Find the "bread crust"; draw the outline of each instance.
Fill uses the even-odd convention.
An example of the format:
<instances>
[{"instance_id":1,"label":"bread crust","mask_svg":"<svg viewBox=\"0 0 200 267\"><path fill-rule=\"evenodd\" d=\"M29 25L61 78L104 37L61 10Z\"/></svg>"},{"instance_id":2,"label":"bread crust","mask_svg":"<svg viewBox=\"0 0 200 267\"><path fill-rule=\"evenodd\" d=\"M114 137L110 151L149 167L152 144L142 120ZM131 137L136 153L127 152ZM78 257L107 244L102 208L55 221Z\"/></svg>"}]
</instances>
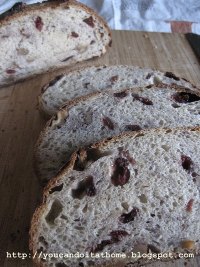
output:
<instances>
[{"instance_id":1,"label":"bread crust","mask_svg":"<svg viewBox=\"0 0 200 267\"><path fill-rule=\"evenodd\" d=\"M29 233L30 237L29 244L29 248L32 252L33 253L35 252L34 247L34 241L37 237L38 236L37 232L39 219L43 212L46 208L46 200L49 195L50 190L54 187L60 184L63 175L68 175L73 169L78 155L77 151L72 154L70 162L64 166L57 176L56 176L50 180L44 189L43 194L43 199L42 203L36 210L33 216L31 223L31 227ZM148 130L144 130L133 132L128 132L120 134L120 135L105 139L90 146L89 149L94 148L101 150L105 150L108 145L127 138L136 138L140 136L143 136L148 133L156 134L163 133L167 134L170 133L175 133L182 130L187 131L195 131L200 133L200 126L198 127L180 127L175 129L165 128L152 129ZM46 267L45 263L40 262L36 259L34 259L35 263L40 267ZM190 251L192 252L196 255L200 255L200 251L196 252L195 250ZM170 260L162 260L161 258L161 261L172 261ZM116 266L116 262L115 265L105 265L108 266ZM121 267L126 267L123 265L128 263L124 263ZM142 262L143 265L146 262ZM137 266L141 266L140 264Z\"/></svg>"}]
</instances>

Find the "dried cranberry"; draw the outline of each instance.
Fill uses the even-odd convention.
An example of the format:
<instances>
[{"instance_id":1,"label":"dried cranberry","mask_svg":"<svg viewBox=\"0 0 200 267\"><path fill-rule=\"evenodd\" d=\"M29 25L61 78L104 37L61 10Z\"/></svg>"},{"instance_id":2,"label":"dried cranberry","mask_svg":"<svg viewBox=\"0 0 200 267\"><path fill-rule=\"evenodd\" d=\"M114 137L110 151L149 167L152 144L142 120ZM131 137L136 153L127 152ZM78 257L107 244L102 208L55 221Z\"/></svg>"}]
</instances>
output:
<instances>
[{"instance_id":1,"label":"dried cranberry","mask_svg":"<svg viewBox=\"0 0 200 267\"><path fill-rule=\"evenodd\" d=\"M127 92L123 91L123 92L114 93L114 97L123 98L127 96Z\"/></svg>"},{"instance_id":2,"label":"dried cranberry","mask_svg":"<svg viewBox=\"0 0 200 267\"><path fill-rule=\"evenodd\" d=\"M14 74L16 71L13 69L7 69L6 72L8 74Z\"/></svg>"},{"instance_id":3,"label":"dried cranberry","mask_svg":"<svg viewBox=\"0 0 200 267\"><path fill-rule=\"evenodd\" d=\"M110 130L114 130L114 125L110 118L108 117L103 117L102 121L103 121L104 126L108 127Z\"/></svg>"},{"instance_id":4,"label":"dried cranberry","mask_svg":"<svg viewBox=\"0 0 200 267\"><path fill-rule=\"evenodd\" d=\"M130 222L133 221L134 221L134 220L137 215L139 211L139 209L135 207L128 213L126 215L125 213L121 215L119 219L120 221L121 222L125 224Z\"/></svg>"},{"instance_id":5,"label":"dried cranberry","mask_svg":"<svg viewBox=\"0 0 200 267\"><path fill-rule=\"evenodd\" d=\"M132 95L134 98L134 99L139 101L146 105L153 105L153 102L147 98L142 97L136 94L132 94Z\"/></svg>"},{"instance_id":6,"label":"dried cranberry","mask_svg":"<svg viewBox=\"0 0 200 267\"><path fill-rule=\"evenodd\" d=\"M87 18L83 20L83 21L91 27L93 28L95 25L94 26L94 21L92 16L91 16Z\"/></svg>"},{"instance_id":7,"label":"dried cranberry","mask_svg":"<svg viewBox=\"0 0 200 267\"><path fill-rule=\"evenodd\" d=\"M143 129L138 125L126 125L125 128L126 131L138 131Z\"/></svg>"},{"instance_id":8,"label":"dried cranberry","mask_svg":"<svg viewBox=\"0 0 200 267\"><path fill-rule=\"evenodd\" d=\"M183 169L187 170L185 171L190 171L193 164L193 163L190 157L189 157L185 155L181 155L181 160Z\"/></svg>"},{"instance_id":9,"label":"dried cranberry","mask_svg":"<svg viewBox=\"0 0 200 267\"><path fill-rule=\"evenodd\" d=\"M128 233L126 231L122 230L117 230L110 232L110 234L112 243L115 243L120 241L123 237L128 235Z\"/></svg>"},{"instance_id":10,"label":"dried cranberry","mask_svg":"<svg viewBox=\"0 0 200 267\"><path fill-rule=\"evenodd\" d=\"M116 186L122 186L128 183L130 176L130 172L128 168L127 169L128 164L128 160L124 158L117 158L114 163L113 169L114 169L113 173L111 177L111 180L115 187Z\"/></svg>"},{"instance_id":11,"label":"dried cranberry","mask_svg":"<svg viewBox=\"0 0 200 267\"><path fill-rule=\"evenodd\" d=\"M165 75L166 77L174 79L174 80L178 81L181 79L179 78L176 76L174 76L176 75L171 72L166 72Z\"/></svg>"},{"instance_id":12,"label":"dried cranberry","mask_svg":"<svg viewBox=\"0 0 200 267\"><path fill-rule=\"evenodd\" d=\"M180 103L189 103L193 102L198 101L200 100L200 97L198 95L185 92L178 92L180 93L176 93L172 95L172 99L177 102Z\"/></svg>"},{"instance_id":13,"label":"dried cranberry","mask_svg":"<svg viewBox=\"0 0 200 267\"><path fill-rule=\"evenodd\" d=\"M194 201L194 199L190 199L186 206L186 210L187 212L191 212L192 210L193 205Z\"/></svg>"},{"instance_id":14,"label":"dried cranberry","mask_svg":"<svg viewBox=\"0 0 200 267\"><path fill-rule=\"evenodd\" d=\"M44 24L41 17L39 16L38 16L35 21L35 26L39 31L43 31L42 30Z\"/></svg>"},{"instance_id":15,"label":"dried cranberry","mask_svg":"<svg viewBox=\"0 0 200 267\"><path fill-rule=\"evenodd\" d=\"M115 83L118 79L119 78L117 74L116 76L112 76L110 79L111 83Z\"/></svg>"},{"instance_id":16,"label":"dried cranberry","mask_svg":"<svg viewBox=\"0 0 200 267\"><path fill-rule=\"evenodd\" d=\"M75 32L71 32L71 36L76 38L80 36Z\"/></svg>"}]
</instances>

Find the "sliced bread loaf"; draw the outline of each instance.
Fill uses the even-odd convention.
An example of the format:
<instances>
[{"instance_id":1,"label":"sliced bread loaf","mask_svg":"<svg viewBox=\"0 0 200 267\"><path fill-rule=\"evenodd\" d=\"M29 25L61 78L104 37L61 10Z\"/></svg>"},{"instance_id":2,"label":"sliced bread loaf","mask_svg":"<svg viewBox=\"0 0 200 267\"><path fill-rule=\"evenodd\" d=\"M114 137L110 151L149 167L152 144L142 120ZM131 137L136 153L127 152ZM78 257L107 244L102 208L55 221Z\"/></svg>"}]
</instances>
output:
<instances>
[{"instance_id":1,"label":"sliced bread loaf","mask_svg":"<svg viewBox=\"0 0 200 267\"><path fill-rule=\"evenodd\" d=\"M190 88L196 88L192 84L184 79L176 77L173 73L168 72L162 73L162 72L147 68L141 68L133 66L126 66L120 65L118 66L95 66L82 69L74 71L55 77L52 81L45 85L42 89L41 95L39 97L39 106L42 111L49 115L55 114L58 110L66 101L71 100L77 97L83 96L93 92L102 91L109 88L116 91L121 89L128 88L146 86L150 84L155 84L161 82L168 84L176 84L184 86Z\"/></svg>"},{"instance_id":2,"label":"sliced bread loaf","mask_svg":"<svg viewBox=\"0 0 200 267\"><path fill-rule=\"evenodd\" d=\"M161 129L129 133L113 138L92 146L87 150L83 151L85 169L79 170L83 163L80 159L80 154L73 154L70 164L56 177L50 181L44 192L43 204L38 208L33 216L30 233L30 247L39 266L48 267L111 266L115 267L120 260L124 262L134 261L136 256L141 255L147 258L147 253L151 254L172 252L171 257L176 256L172 253L188 251L195 253L200 253L200 128L182 128L170 130ZM104 258L113 253L126 253L127 258ZM43 254L56 256L44 258ZM39 258L39 254L43 259Z\"/></svg>"},{"instance_id":3,"label":"sliced bread loaf","mask_svg":"<svg viewBox=\"0 0 200 267\"><path fill-rule=\"evenodd\" d=\"M110 32L106 24L94 11L75 1L67 0L59 0L55 1L48 1L43 3L31 5L26 5L21 3L14 6L12 10L0 16L0 86L6 84L40 73L56 68L60 68L104 54L106 52L106 48L111 42Z\"/></svg>"},{"instance_id":4,"label":"sliced bread loaf","mask_svg":"<svg viewBox=\"0 0 200 267\"><path fill-rule=\"evenodd\" d=\"M70 159L70 155L77 149L81 147L86 146L103 138L111 137L119 134L125 131L132 131L146 128L169 127L173 128L179 126L193 126L200 125L200 95L184 88L178 88L172 87L162 84L157 87L153 85L146 88L135 88L119 92L105 91L101 93L97 93L78 99L69 103L58 112L48 123L38 139L36 146L35 158L36 168L39 177L43 180L49 179L56 174L61 167Z\"/></svg>"}]
</instances>

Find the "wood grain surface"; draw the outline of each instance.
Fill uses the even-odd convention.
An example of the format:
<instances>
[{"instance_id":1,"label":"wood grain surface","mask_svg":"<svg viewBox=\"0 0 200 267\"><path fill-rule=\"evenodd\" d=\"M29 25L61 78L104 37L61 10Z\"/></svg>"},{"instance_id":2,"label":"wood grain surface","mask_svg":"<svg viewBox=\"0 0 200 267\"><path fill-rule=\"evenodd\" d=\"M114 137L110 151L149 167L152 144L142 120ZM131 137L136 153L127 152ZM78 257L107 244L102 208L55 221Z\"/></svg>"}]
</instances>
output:
<instances>
[{"instance_id":1,"label":"wood grain surface","mask_svg":"<svg viewBox=\"0 0 200 267\"><path fill-rule=\"evenodd\" d=\"M37 109L37 95L39 94L41 86L56 74L63 72L63 69L53 73L37 76L36 78L5 88L0 89L0 215L0 267L12 267L33 266L28 248L28 233L31 217L36 207L40 202L42 189L37 179L34 174L32 166L33 148L36 140L45 123L44 119L40 115ZM158 69L162 71L172 71L177 75L186 78L199 87L200 87L200 65L184 35L177 34L155 33L147 33L123 31L113 31L113 45L106 55L99 59L94 61L87 61L87 63L78 65L109 64L119 64L136 65L142 67L149 67ZM177 267L185 266L186 262L188 267L196 267L200 266L200 261L198 257L193 260L187 261L176 261L172 266L172 263L155 263L151 266L171 266ZM28 257L26 259L6 257L7 252L11 253L15 252L26 253Z\"/></svg>"}]
</instances>

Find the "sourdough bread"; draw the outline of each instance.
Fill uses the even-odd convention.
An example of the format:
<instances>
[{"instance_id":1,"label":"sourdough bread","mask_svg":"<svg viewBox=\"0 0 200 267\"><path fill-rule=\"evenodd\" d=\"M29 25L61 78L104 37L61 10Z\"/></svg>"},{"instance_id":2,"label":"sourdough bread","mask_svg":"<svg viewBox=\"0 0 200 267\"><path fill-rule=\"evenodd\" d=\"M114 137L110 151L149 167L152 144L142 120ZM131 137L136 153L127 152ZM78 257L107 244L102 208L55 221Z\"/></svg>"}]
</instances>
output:
<instances>
[{"instance_id":1,"label":"sourdough bread","mask_svg":"<svg viewBox=\"0 0 200 267\"><path fill-rule=\"evenodd\" d=\"M161 129L129 133L92 145L89 149L73 154L70 164L56 177L50 181L44 192L43 204L38 208L33 216L30 233L30 248L33 254L37 255L35 259L39 266L47 267L112 266L117 266L119 259L115 258L111 260L102 256L98 258L48 258L43 261L38 257L39 253L61 253L66 254L85 253L125 253L131 257L130 251L143 253L190 252L198 254L200 249L200 128L182 128L177 129ZM84 161L84 169L80 170L83 163L80 159L80 153L85 154ZM132 262L135 258L125 259ZM125 266L122 262L120 266Z\"/></svg>"},{"instance_id":2,"label":"sourdough bread","mask_svg":"<svg viewBox=\"0 0 200 267\"><path fill-rule=\"evenodd\" d=\"M74 64L97 56L98 57L105 53L107 47L111 42L110 32L106 24L94 11L83 5L75 1L59 0L57 1L48 1L43 3L31 5L19 4L15 5L13 9L0 17L0 86L8 84L24 78L56 68L60 68Z\"/></svg>"},{"instance_id":3,"label":"sourdough bread","mask_svg":"<svg viewBox=\"0 0 200 267\"><path fill-rule=\"evenodd\" d=\"M168 84L176 84L184 86L190 88L194 88L196 87L184 79L178 77L170 72L165 72L165 73L148 68L141 68L133 66L126 66L120 65L118 66L95 66L69 72L62 75L57 76L47 84L43 86L41 94L39 97L39 106L42 111L49 115L55 114L58 110L65 102L81 96L83 96L93 92L102 91L109 88L115 91L127 88L146 86L150 84L155 84L161 82Z\"/></svg>"},{"instance_id":4,"label":"sourdough bread","mask_svg":"<svg viewBox=\"0 0 200 267\"><path fill-rule=\"evenodd\" d=\"M78 148L83 147L107 137L111 137L119 134L125 131L131 131L149 128L167 127L174 128L178 126L196 126L200 125L200 97L198 93L182 88L171 87L163 83L156 87L154 85L143 88L136 88L125 90L120 92L106 91L101 93L97 93L77 99L69 103L58 112L47 124L40 136L37 142L35 152L35 164L38 176L44 181L54 176L66 161L70 160L70 155Z\"/></svg>"}]
</instances>

